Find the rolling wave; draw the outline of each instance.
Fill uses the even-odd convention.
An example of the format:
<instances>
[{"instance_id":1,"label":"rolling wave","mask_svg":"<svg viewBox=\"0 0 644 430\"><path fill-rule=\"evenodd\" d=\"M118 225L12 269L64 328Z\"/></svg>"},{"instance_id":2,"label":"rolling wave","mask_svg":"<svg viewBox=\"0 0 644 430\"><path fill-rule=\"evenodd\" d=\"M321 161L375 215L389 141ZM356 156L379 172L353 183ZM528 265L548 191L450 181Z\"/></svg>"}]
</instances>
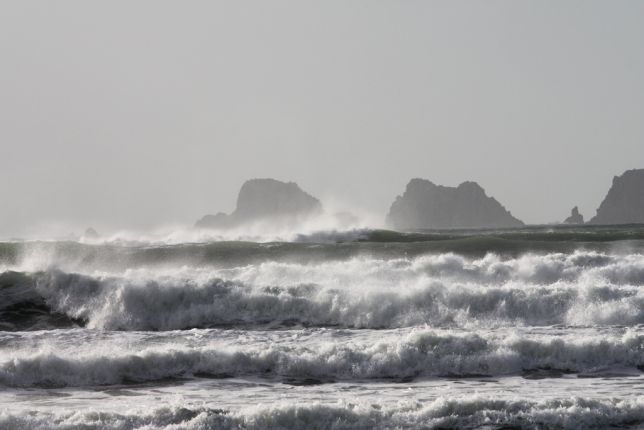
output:
<instances>
[{"instance_id":1,"label":"rolling wave","mask_svg":"<svg viewBox=\"0 0 644 430\"><path fill-rule=\"evenodd\" d=\"M279 242L212 241L200 242L138 242L104 241L90 244L71 241L0 242L0 270L32 271L43 270L53 266L65 271L110 270L122 270L145 267L153 268L184 265L219 268L261 263L269 261L278 262L315 263L346 260L361 257L385 259L447 253L479 258L489 254L515 258L526 254L571 253L578 251L618 254L644 253L644 226L614 228L562 228L474 232L426 232L408 233L383 230L357 230L320 232L297 236L293 241Z\"/></svg>"},{"instance_id":2,"label":"rolling wave","mask_svg":"<svg viewBox=\"0 0 644 430\"><path fill-rule=\"evenodd\" d=\"M574 398L538 401L504 400L472 396L460 398L439 398L431 401L388 404L353 402L299 404L277 403L273 405L259 405L236 411L216 409L168 406L152 410L141 411L134 408L130 411L117 412L88 411L45 413L36 411L19 415L6 411L0 411L0 427L15 428L70 430L79 428L88 429L130 430L142 428L159 430L166 429L264 429L268 428L345 429L387 428L406 429L429 428L490 429L530 428L549 429L575 429L636 428L644 423L644 400L638 396L628 400Z\"/></svg>"},{"instance_id":3,"label":"rolling wave","mask_svg":"<svg viewBox=\"0 0 644 430\"><path fill-rule=\"evenodd\" d=\"M44 242L0 242L0 385L6 407L0 410L0 428L60 429L297 428L568 428L644 427L644 402L629 391L638 387L644 367L644 227L582 227L486 231L394 232L385 230L311 231L275 241L233 241L197 235L188 244L182 234L157 240L140 237ZM308 402L344 389L344 402L328 404ZM489 397L458 397L485 384ZM156 408L162 403L181 397L176 407ZM249 396L269 402L247 408ZM589 397L560 398L582 389ZM307 403L279 402L276 398L307 399ZM228 398L230 386L248 387ZM94 405L102 410L79 410L77 405ZM447 394L454 397L438 398L437 386ZM131 395L143 395L129 408ZM516 393L496 396L497 390Z\"/></svg>"},{"instance_id":4,"label":"rolling wave","mask_svg":"<svg viewBox=\"0 0 644 430\"><path fill-rule=\"evenodd\" d=\"M584 336L545 336L506 332L453 333L448 331L409 329L382 332L362 337L360 333L336 331L290 331L273 336L246 332L224 333L213 331L194 333L192 339L177 342L176 337L137 336L118 341L106 336L85 336L85 331L75 331L65 340L44 337L28 339L3 337L3 358L0 364L0 385L12 387L54 387L108 385L157 381L173 378L210 377L254 377L295 383L320 383L334 381L382 379L405 381L426 377L471 377L512 375L521 374L529 378L561 376L566 373L580 373L586 376L602 376L615 371L637 375L644 364L644 336L636 331L626 331L623 335L594 333ZM133 351L130 344L137 339L141 351ZM21 345L20 350L10 349L12 345ZM78 343L78 335L82 336L83 346Z\"/></svg>"},{"instance_id":5,"label":"rolling wave","mask_svg":"<svg viewBox=\"0 0 644 430\"><path fill-rule=\"evenodd\" d=\"M563 324L570 325L618 324L631 325L644 323L644 255L612 255L590 252L576 252L571 254L524 255L517 258L502 258L493 254L477 259L451 254L445 254L387 260L364 258L308 264L274 262L220 269L184 267L153 270L139 269L116 272L69 273L56 269L31 273L7 272L0 274L0 323L7 329L22 330L47 327L83 325L89 328L116 330L167 330L225 326L332 326L362 328L392 328L427 324L438 327L460 327Z\"/></svg>"}]
</instances>

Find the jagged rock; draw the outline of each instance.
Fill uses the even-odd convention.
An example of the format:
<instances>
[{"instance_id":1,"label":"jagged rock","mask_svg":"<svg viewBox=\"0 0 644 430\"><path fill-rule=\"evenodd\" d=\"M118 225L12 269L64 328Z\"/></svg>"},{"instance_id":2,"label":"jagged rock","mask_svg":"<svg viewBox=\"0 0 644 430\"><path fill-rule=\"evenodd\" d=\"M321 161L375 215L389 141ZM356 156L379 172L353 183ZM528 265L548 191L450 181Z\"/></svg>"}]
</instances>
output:
<instances>
[{"instance_id":1,"label":"jagged rock","mask_svg":"<svg viewBox=\"0 0 644 430\"><path fill-rule=\"evenodd\" d=\"M387 225L397 229L441 229L464 228L495 228L518 227L525 225L521 221L512 216L497 200L486 195L484 190L475 182L465 182L456 187L448 187L436 185L430 181L416 178L409 182L403 195L396 198L387 216Z\"/></svg>"},{"instance_id":2,"label":"jagged rock","mask_svg":"<svg viewBox=\"0 0 644 430\"><path fill-rule=\"evenodd\" d=\"M259 219L269 217L279 217L306 216L320 213L322 208L320 201L304 191L294 182L283 182L272 179L254 179L245 182L240 190L237 202L237 207L232 216L241 221Z\"/></svg>"},{"instance_id":3,"label":"jagged rock","mask_svg":"<svg viewBox=\"0 0 644 430\"><path fill-rule=\"evenodd\" d=\"M311 216L322 213L322 206L319 200L304 191L295 182L283 182L272 179L253 179L245 182L240 190L235 211L228 215L221 213L214 215L206 215L196 223L196 227L220 229L232 227L250 222L267 221L282 223L300 222Z\"/></svg>"},{"instance_id":4,"label":"jagged rock","mask_svg":"<svg viewBox=\"0 0 644 430\"><path fill-rule=\"evenodd\" d=\"M575 206L571 211L571 215L567 218L564 221L565 224L582 224L584 223L584 219L582 214L580 214L577 206Z\"/></svg>"},{"instance_id":5,"label":"jagged rock","mask_svg":"<svg viewBox=\"0 0 644 430\"><path fill-rule=\"evenodd\" d=\"M591 219L588 223L597 225L608 224L629 224L644 223L644 169L636 169L626 171L620 176L614 176L611 188L597 210L596 216Z\"/></svg>"}]
</instances>

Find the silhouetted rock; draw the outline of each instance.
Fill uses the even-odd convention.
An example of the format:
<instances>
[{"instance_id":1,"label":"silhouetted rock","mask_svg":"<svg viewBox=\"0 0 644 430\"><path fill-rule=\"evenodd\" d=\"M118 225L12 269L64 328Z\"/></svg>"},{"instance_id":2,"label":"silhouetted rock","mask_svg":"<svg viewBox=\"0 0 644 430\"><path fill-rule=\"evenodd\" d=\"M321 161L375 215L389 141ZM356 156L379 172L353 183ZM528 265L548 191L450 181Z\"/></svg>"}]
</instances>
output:
<instances>
[{"instance_id":1,"label":"silhouetted rock","mask_svg":"<svg viewBox=\"0 0 644 430\"><path fill-rule=\"evenodd\" d=\"M247 223L261 221L268 221L280 223L288 223L302 221L311 216L322 213L322 207L319 200L305 192L294 182L283 182L272 179L253 179L245 182L240 190L235 211L229 215L222 213L214 215L206 215L196 223L196 227L220 229L232 227Z\"/></svg>"},{"instance_id":2,"label":"silhouetted rock","mask_svg":"<svg viewBox=\"0 0 644 430\"><path fill-rule=\"evenodd\" d=\"M589 222L589 224L625 224L644 223L644 169L635 169L626 171L620 176L614 177L611 188L597 210L597 214Z\"/></svg>"},{"instance_id":3,"label":"silhouetted rock","mask_svg":"<svg viewBox=\"0 0 644 430\"><path fill-rule=\"evenodd\" d=\"M232 222L232 218L228 215L224 213L220 212L215 215L210 214L206 215L196 222L195 226L199 228L212 228L221 229L230 227Z\"/></svg>"},{"instance_id":4,"label":"silhouetted rock","mask_svg":"<svg viewBox=\"0 0 644 430\"><path fill-rule=\"evenodd\" d=\"M84 233L83 237L89 239L96 239L100 237L100 236L97 231L93 228L90 227L89 229L88 227Z\"/></svg>"},{"instance_id":5,"label":"silhouetted rock","mask_svg":"<svg viewBox=\"0 0 644 430\"><path fill-rule=\"evenodd\" d=\"M436 185L430 181L416 178L409 182L403 195L396 198L387 216L387 224L396 229L441 229L464 228L495 228L518 227L525 225L521 221L512 216L500 203L493 198L486 195L484 190L475 182L465 182L456 187L448 187Z\"/></svg>"},{"instance_id":6,"label":"silhouetted rock","mask_svg":"<svg viewBox=\"0 0 644 430\"><path fill-rule=\"evenodd\" d=\"M577 206L575 206L572 210L570 216L564 220L565 225L566 224L583 224L584 220L583 215L580 214Z\"/></svg>"},{"instance_id":7,"label":"silhouetted rock","mask_svg":"<svg viewBox=\"0 0 644 430\"><path fill-rule=\"evenodd\" d=\"M321 212L322 207L319 200L305 192L294 182L283 182L272 179L254 179L245 182L240 190L237 202L237 207L232 216L241 221L278 217L304 217Z\"/></svg>"}]
</instances>

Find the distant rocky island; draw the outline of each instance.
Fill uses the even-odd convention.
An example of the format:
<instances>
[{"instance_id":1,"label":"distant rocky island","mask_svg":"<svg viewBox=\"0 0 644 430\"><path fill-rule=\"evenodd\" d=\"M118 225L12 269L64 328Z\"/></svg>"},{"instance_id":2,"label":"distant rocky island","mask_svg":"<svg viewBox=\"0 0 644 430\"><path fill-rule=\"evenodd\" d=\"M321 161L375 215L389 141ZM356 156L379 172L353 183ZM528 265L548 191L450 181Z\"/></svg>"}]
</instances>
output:
<instances>
[{"instance_id":1,"label":"distant rocky island","mask_svg":"<svg viewBox=\"0 0 644 430\"><path fill-rule=\"evenodd\" d=\"M415 178L408 183L403 194L396 197L386 217L386 224L392 229L457 229L480 228L515 228L524 226L523 222L518 219L493 197L487 195L484 189L477 182L467 181L455 187L437 185L425 179ZM230 214L220 212L214 215L206 215L194 224L197 228L218 229L227 229L258 222L269 222L273 225L290 226L323 214L323 207L319 200L303 190L294 182L284 182L269 178L248 180L242 186L238 195L236 209ZM620 176L614 177L612 185L596 213L586 224L644 224L644 169L627 170ZM359 225L359 218L345 211L327 215L326 219L335 219L335 228L350 228ZM584 218L576 205L563 223L574 225L584 225ZM95 238L99 235L92 229L87 229L85 238Z\"/></svg>"},{"instance_id":2,"label":"distant rocky island","mask_svg":"<svg viewBox=\"0 0 644 430\"><path fill-rule=\"evenodd\" d=\"M584 220L583 216L579 211L577 206L575 206L571 211L571 215L565 219L563 223L566 224L584 224Z\"/></svg>"},{"instance_id":3,"label":"distant rocky island","mask_svg":"<svg viewBox=\"0 0 644 430\"><path fill-rule=\"evenodd\" d=\"M396 229L446 229L469 228L505 228L520 227L525 224L516 218L495 199L487 196L483 188L475 182L464 182L457 187L449 187L437 185L427 180L416 178L409 182L404 193L394 201L387 216L386 221L389 226Z\"/></svg>"},{"instance_id":4,"label":"distant rocky island","mask_svg":"<svg viewBox=\"0 0 644 430\"><path fill-rule=\"evenodd\" d=\"M633 169L625 172L620 176L614 176L612 185L604 199L597 210L597 214L587 223L596 225L617 224L627 224L644 223L644 169Z\"/></svg>"},{"instance_id":5,"label":"distant rocky island","mask_svg":"<svg viewBox=\"0 0 644 430\"><path fill-rule=\"evenodd\" d=\"M267 178L263 179L252 179L245 182L239 191L236 208L231 214L219 213L215 215L206 215L194 225L199 228L220 229L230 228L245 224L262 221L267 221L280 224L301 222L311 217L322 213L322 206L319 200L304 191L295 182L284 182L273 179Z\"/></svg>"}]
</instances>

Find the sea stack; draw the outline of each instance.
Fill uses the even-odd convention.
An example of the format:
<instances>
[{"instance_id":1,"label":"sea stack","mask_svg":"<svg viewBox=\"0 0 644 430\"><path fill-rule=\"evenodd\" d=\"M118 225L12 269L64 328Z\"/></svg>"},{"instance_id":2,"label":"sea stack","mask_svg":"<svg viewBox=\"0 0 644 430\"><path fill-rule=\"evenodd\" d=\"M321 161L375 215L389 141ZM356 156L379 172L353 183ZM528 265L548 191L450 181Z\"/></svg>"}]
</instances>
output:
<instances>
[{"instance_id":1,"label":"sea stack","mask_svg":"<svg viewBox=\"0 0 644 430\"><path fill-rule=\"evenodd\" d=\"M564 224L583 224L584 220L583 216L579 211L577 206L575 206L571 211L571 215L567 218L564 220Z\"/></svg>"},{"instance_id":2,"label":"sea stack","mask_svg":"<svg viewBox=\"0 0 644 430\"><path fill-rule=\"evenodd\" d=\"M487 196L483 188L475 182L464 182L457 187L449 187L437 185L427 180L416 178L409 182L404 193L396 198L391 207L386 221L389 226L396 229L447 229L470 228L509 228L524 226L523 222L514 217L495 199Z\"/></svg>"},{"instance_id":3,"label":"sea stack","mask_svg":"<svg viewBox=\"0 0 644 430\"><path fill-rule=\"evenodd\" d=\"M275 223L295 223L303 221L322 212L322 206L319 200L304 191L295 182L284 182L273 179L268 178L264 179L252 179L245 182L242 186L238 195L236 209L230 214L219 213L215 215L206 215L196 223L196 227L201 228L224 229L249 223L267 221Z\"/></svg>"},{"instance_id":4,"label":"sea stack","mask_svg":"<svg viewBox=\"0 0 644 430\"><path fill-rule=\"evenodd\" d=\"M614 224L633 224L644 223L644 169L636 169L626 171L620 176L613 177L612 185L604 199L597 210L597 214L589 222L589 224L601 225Z\"/></svg>"}]
</instances>

